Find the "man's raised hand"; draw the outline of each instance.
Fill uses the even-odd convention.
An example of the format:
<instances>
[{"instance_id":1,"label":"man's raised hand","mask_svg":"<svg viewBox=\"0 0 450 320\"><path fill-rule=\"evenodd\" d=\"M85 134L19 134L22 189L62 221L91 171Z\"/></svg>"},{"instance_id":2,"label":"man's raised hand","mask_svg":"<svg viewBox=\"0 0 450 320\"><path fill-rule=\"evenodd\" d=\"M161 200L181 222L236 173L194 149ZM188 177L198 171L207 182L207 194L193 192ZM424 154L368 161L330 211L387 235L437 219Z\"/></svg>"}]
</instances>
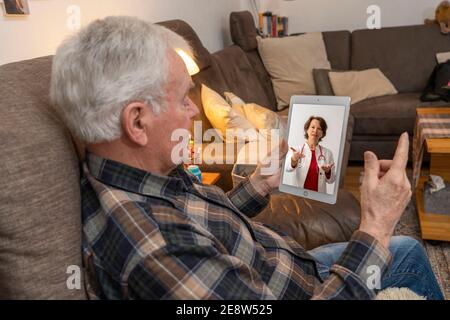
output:
<instances>
[{"instance_id":1,"label":"man's raised hand","mask_svg":"<svg viewBox=\"0 0 450 320\"><path fill-rule=\"evenodd\" d=\"M403 133L400 138L393 160L378 160L375 154L369 151L364 154L365 162L365 169L363 182L361 188L361 219L360 230L372 235L380 241L387 247L395 227L411 198L411 185L406 174L406 167L408 159L409 142L408 133Z\"/></svg>"}]
</instances>

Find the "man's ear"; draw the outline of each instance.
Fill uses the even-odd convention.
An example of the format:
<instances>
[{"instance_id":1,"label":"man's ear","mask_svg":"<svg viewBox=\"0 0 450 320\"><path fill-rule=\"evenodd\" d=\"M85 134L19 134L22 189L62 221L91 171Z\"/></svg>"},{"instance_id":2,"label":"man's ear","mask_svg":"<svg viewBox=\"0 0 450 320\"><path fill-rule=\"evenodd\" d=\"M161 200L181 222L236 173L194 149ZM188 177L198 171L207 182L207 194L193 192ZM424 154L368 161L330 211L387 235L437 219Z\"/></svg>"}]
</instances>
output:
<instances>
[{"instance_id":1,"label":"man's ear","mask_svg":"<svg viewBox=\"0 0 450 320\"><path fill-rule=\"evenodd\" d=\"M127 140L133 144L136 144L140 146L144 146L148 143L148 139L147 135L149 128L152 124L150 122L152 118L149 114L150 110L145 103L141 102L132 102L125 107L122 112L121 118L121 122L123 133Z\"/></svg>"}]
</instances>

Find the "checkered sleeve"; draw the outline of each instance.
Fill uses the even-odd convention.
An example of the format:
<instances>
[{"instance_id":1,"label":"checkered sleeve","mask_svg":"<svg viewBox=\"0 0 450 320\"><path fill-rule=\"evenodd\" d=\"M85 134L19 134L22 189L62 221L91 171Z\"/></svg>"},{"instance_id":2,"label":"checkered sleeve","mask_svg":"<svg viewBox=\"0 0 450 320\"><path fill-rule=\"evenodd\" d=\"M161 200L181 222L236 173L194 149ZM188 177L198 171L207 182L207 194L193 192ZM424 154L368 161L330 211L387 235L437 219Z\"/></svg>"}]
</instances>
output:
<instances>
[{"instance_id":1,"label":"checkered sleeve","mask_svg":"<svg viewBox=\"0 0 450 320\"><path fill-rule=\"evenodd\" d=\"M169 245L143 258L136 265L130 274L128 280L128 297L132 299L204 300L215 300L219 299L234 300L248 299L257 300L271 300L275 299L274 295L263 281L256 270L236 257L219 252L214 246L174 245Z\"/></svg>"},{"instance_id":2,"label":"checkered sleeve","mask_svg":"<svg viewBox=\"0 0 450 320\"><path fill-rule=\"evenodd\" d=\"M330 276L322 285L315 288L313 299L361 299L366 300L375 298L374 289L380 289L381 279L387 270L392 258L389 250L385 247L373 237L366 233L357 230L353 235L346 248L338 261L330 268Z\"/></svg>"},{"instance_id":3,"label":"checkered sleeve","mask_svg":"<svg viewBox=\"0 0 450 320\"><path fill-rule=\"evenodd\" d=\"M252 184L248 178L247 178L233 189L227 193L228 197L231 201L239 210L250 218L255 216L261 212L268 204L270 200L270 195L264 196L259 193Z\"/></svg>"}]
</instances>

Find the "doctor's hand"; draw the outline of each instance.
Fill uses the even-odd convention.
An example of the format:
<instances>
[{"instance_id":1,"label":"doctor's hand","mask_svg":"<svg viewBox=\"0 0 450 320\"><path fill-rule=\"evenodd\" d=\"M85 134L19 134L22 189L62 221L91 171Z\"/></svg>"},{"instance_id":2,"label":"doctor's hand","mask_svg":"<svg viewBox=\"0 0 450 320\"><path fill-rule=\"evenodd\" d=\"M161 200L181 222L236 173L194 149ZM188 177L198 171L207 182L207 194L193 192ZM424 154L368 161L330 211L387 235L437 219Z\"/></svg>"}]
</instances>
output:
<instances>
[{"instance_id":1,"label":"doctor's hand","mask_svg":"<svg viewBox=\"0 0 450 320\"><path fill-rule=\"evenodd\" d=\"M290 147L290 148L293 152L291 159L296 162L298 162L298 160L305 157L305 155L299 151L295 150L293 147Z\"/></svg>"},{"instance_id":2,"label":"doctor's hand","mask_svg":"<svg viewBox=\"0 0 450 320\"><path fill-rule=\"evenodd\" d=\"M288 145L286 140L282 139L267 155L265 158L260 161L254 173L249 178L251 183L256 190L263 196L265 196L278 187L280 182L281 172L281 168L287 152L288 150Z\"/></svg>"},{"instance_id":3,"label":"doctor's hand","mask_svg":"<svg viewBox=\"0 0 450 320\"><path fill-rule=\"evenodd\" d=\"M23 12L24 8L24 6L22 2L22 0L18 0L14 1L16 2L16 8Z\"/></svg>"},{"instance_id":4,"label":"doctor's hand","mask_svg":"<svg viewBox=\"0 0 450 320\"><path fill-rule=\"evenodd\" d=\"M370 234L378 240L387 248L395 227L404 211L411 198L412 193L411 186L406 174L406 167L408 158L409 142L408 133L403 133L400 138L394 157L392 161L382 160L378 160L375 154L371 152L364 152L365 166L364 177L361 189L361 222L359 230Z\"/></svg>"},{"instance_id":5,"label":"doctor's hand","mask_svg":"<svg viewBox=\"0 0 450 320\"><path fill-rule=\"evenodd\" d=\"M334 165L334 162L333 164L327 165L325 165L321 166L321 169L327 174L329 174Z\"/></svg>"}]
</instances>

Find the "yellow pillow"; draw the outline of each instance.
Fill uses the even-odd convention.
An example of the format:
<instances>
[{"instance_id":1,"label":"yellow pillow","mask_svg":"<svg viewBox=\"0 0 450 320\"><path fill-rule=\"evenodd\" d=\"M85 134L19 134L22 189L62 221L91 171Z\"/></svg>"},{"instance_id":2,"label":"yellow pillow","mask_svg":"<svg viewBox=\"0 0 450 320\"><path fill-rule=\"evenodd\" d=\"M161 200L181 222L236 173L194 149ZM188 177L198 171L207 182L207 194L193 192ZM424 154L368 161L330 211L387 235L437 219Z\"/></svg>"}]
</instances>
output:
<instances>
[{"instance_id":1,"label":"yellow pillow","mask_svg":"<svg viewBox=\"0 0 450 320\"><path fill-rule=\"evenodd\" d=\"M253 141L257 140L256 133L256 128L244 117L234 110L222 96L202 83L201 94L201 98L204 111L206 116L211 123L213 127L219 131L224 141L233 142L234 138L230 141L227 141L227 134L235 136L238 142L245 141ZM256 134L252 135L252 131Z\"/></svg>"},{"instance_id":2,"label":"yellow pillow","mask_svg":"<svg viewBox=\"0 0 450 320\"><path fill-rule=\"evenodd\" d=\"M384 74L378 69L370 69L362 71L334 72L333 71L329 72L329 77L335 96L351 96L351 103L354 104L363 100L381 96L397 94L398 92L394 86Z\"/></svg>"},{"instance_id":3,"label":"yellow pillow","mask_svg":"<svg viewBox=\"0 0 450 320\"><path fill-rule=\"evenodd\" d=\"M279 119L278 115L274 112L268 109L258 105L254 103L246 103L240 98L233 93L229 92L225 92L224 94L227 101L237 113L244 117L258 130L263 129L271 129L278 128L279 123Z\"/></svg>"}]
</instances>

